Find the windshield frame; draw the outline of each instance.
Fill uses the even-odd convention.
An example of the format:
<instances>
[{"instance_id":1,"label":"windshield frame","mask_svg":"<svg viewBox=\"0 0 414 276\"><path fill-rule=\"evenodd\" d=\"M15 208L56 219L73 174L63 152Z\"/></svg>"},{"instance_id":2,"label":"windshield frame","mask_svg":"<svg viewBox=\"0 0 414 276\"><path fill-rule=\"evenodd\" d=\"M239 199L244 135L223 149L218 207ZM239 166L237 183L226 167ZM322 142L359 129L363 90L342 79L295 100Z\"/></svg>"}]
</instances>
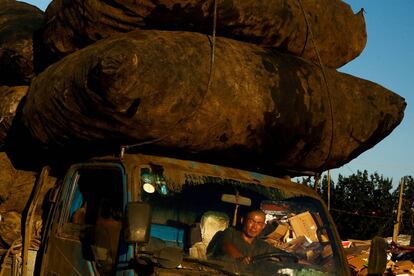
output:
<instances>
[{"instance_id":1,"label":"windshield frame","mask_svg":"<svg viewBox=\"0 0 414 276\"><path fill-rule=\"evenodd\" d=\"M312 189L304 185L293 182L289 179L280 178L232 168L219 166L211 164L196 162L188 160L180 160L167 157L163 157L139 154L126 154L121 161L126 169L128 176L128 197L130 201L141 201L141 195L142 191L140 175L140 170L142 166L155 165L163 168L163 173L167 182L177 187L182 187L190 177L195 185L204 183L206 177L236 181L246 185L267 188L275 188L283 193L283 197L287 199L309 198L317 203L331 230L330 238L335 254L335 262L338 269L338 275L350 275L345 256L338 233L332 218L329 213L326 206L317 193Z\"/></svg>"}]
</instances>

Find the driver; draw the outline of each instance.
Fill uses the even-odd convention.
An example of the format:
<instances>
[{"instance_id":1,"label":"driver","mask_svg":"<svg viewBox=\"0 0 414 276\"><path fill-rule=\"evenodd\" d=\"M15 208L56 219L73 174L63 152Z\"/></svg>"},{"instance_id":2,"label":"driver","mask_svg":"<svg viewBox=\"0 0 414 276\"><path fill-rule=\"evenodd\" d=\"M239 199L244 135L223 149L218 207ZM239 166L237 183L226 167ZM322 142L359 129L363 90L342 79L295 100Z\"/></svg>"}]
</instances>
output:
<instances>
[{"instance_id":1,"label":"driver","mask_svg":"<svg viewBox=\"0 0 414 276\"><path fill-rule=\"evenodd\" d=\"M265 213L260 210L254 210L247 213L242 219L242 231L238 231L231 227L226 229L227 230L217 232L207 247L207 257L217 259L225 259L227 258L239 260L246 264L252 263L252 257L263 254L274 252L278 250L261 239L257 238L261 233L266 225L265 220Z\"/></svg>"}]
</instances>

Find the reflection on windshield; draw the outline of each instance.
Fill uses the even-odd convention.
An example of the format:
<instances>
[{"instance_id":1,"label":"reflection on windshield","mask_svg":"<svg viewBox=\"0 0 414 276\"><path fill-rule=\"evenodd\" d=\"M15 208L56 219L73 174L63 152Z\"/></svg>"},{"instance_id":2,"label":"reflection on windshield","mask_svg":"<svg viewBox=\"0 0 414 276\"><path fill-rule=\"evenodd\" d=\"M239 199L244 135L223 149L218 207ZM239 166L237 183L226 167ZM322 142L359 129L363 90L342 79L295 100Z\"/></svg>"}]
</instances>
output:
<instances>
[{"instance_id":1,"label":"reflection on windshield","mask_svg":"<svg viewBox=\"0 0 414 276\"><path fill-rule=\"evenodd\" d=\"M200 184L189 183L177 189L168 186L162 191L157 190L152 193L143 192L142 199L152 205L152 221L151 234L152 240L162 241L164 246L177 247L181 248L187 261L196 260L200 263L216 263L224 260L223 267L230 259L240 263L238 269L255 267L255 275L259 269L262 275L279 273L286 274L287 269L325 272L330 275L335 269L336 262L330 240L331 233L325 218L316 201L309 198L294 199L286 200L280 191L256 185L249 185L234 181L213 181ZM229 258L217 259L207 254L208 247L212 240L219 239L221 234L229 232L243 233L243 217L250 219L250 235L256 235L253 239L258 240L278 254L269 255L261 254L263 258ZM262 215L251 218L245 215L252 210L260 210L263 214L263 222L260 221Z\"/></svg>"}]
</instances>

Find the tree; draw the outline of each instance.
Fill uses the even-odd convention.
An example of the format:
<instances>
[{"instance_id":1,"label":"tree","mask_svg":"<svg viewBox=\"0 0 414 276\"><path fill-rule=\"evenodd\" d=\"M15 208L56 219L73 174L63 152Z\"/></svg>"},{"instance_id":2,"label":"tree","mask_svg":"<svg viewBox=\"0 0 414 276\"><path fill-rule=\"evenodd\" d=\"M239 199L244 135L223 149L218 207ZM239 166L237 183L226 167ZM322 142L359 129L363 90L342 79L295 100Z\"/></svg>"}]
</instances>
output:
<instances>
[{"instance_id":1,"label":"tree","mask_svg":"<svg viewBox=\"0 0 414 276\"><path fill-rule=\"evenodd\" d=\"M362 172L358 170L357 173L346 177L339 175L336 184L331 181L331 213L337 225L338 231L343 239L351 238L358 239L370 239L377 235L382 236L387 236L392 233L394 200L390 191L392 188L392 180L384 177L376 173L369 175L366 169ZM322 182L318 191L324 200L327 201L327 177L322 178Z\"/></svg>"},{"instance_id":2,"label":"tree","mask_svg":"<svg viewBox=\"0 0 414 276\"><path fill-rule=\"evenodd\" d=\"M404 179L403 200L402 209L402 223L400 226L400 233L413 233L414 227L414 180L412 176L405 176ZM399 199L400 183L397 188L394 192L392 196L394 199L394 210L397 210L398 202ZM394 219L396 219L396 214L394 214Z\"/></svg>"}]
</instances>

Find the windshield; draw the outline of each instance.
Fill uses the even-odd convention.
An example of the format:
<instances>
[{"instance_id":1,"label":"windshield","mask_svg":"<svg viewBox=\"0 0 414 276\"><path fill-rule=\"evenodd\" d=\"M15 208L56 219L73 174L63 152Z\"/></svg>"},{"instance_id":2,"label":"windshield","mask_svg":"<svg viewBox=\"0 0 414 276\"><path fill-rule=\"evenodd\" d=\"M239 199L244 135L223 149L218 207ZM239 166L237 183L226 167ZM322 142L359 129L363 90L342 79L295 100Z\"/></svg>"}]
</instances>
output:
<instances>
[{"instance_id":1,"label":"windshield","mask_svg":"<svg viewBox=\"0 0 414 276\"><path fill-rule=\"evenodd\" d=\"M298 275L302 273L316 275L330 275L339 268L336 253L337 247L332 243L333 237L321 205L318 201L309 197L285 199L282 191L250 183L243 183L229 179L225 180L212 177L202 177L202 181L195 181L190 176L184 185L180 186L161 181L154 189L143 188L142 200L150 204L152 209L151 239L150 244L157 244L153 249L149 245L148 250L157 250L161 246L182 248L184 259L180 267L185 270L187 263L213 264L230 274L263 275ZM226 243L227 237L235 237L236 247L241 253L236 258L226 254L225 249L220 242ZM251 244L244 244L245 236L254 236L252 240L255 248L251 250ZM256 213L250 213L253 209Z\"/></svg>"}]
</instances>

